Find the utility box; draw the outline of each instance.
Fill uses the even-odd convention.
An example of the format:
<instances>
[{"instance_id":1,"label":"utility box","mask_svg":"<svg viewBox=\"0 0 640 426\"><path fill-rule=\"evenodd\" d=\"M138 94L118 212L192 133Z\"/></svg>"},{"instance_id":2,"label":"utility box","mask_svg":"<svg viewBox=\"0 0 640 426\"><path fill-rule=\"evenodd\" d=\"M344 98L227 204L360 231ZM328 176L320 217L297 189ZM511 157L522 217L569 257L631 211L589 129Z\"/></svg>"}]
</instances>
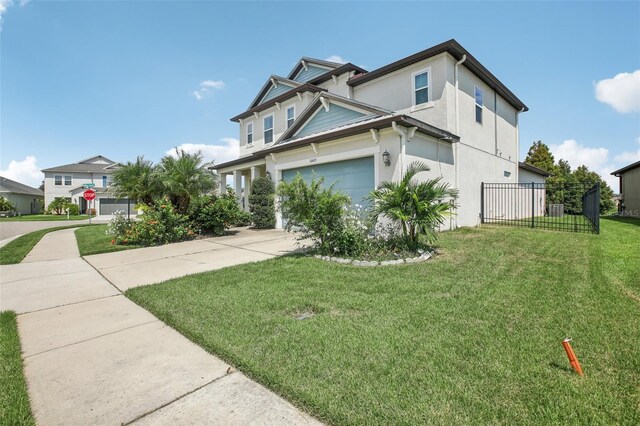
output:
<instances>
[{"instance_id":1,"label":"utility box","mask_svg":"<svg viewBox=\"0 0 640 426\"><path fill-rule=\"evenodd\" d=\"M564 204L549 204L549 217L563 217L564 215Z\"/></svg>"}]
</instances>

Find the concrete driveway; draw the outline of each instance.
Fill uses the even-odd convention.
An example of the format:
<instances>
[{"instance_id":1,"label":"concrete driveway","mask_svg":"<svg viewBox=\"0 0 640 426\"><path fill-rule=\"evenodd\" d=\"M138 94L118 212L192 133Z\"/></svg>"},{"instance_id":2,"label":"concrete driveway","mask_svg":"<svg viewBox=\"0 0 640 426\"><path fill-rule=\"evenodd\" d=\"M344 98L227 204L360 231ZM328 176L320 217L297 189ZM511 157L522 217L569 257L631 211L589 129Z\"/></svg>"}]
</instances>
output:
<instances>
[{"instance_id":1,"label":"concrete driveway","mask_svg":"<svg viewBox=\"0 0 640 426\"><path fill-rule=\"evenodd\" d=\"M243 228L235 235L191 241L155 247L88 256L84 258L107 279L121 291L137 286L161 282L166 280L191 274L252 262L260 261L295 251L299 247L298 242L294 236L281 230L255 230Z\"/></svg>"}]
</instances>

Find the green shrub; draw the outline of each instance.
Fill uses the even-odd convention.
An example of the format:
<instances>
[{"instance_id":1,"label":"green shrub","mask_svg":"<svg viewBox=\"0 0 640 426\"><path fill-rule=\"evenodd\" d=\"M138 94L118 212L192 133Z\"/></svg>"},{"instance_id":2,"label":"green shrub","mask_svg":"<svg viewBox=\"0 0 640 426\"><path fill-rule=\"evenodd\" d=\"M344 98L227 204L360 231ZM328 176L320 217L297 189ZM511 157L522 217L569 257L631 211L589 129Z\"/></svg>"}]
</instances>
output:
<instances>
[{"instance_id":1,"label":"green shrub","mask_svg":"<svg viewBox=\"0 0 640 426\"><path fill-rule=\"evenodd\" d=\"M243 227L250 226L252 222L252 218L250 213L240 210L233 225L234 226L239 227Z\"/></svg>"},{"instance_id":2,"label":"green shrub","mask_svg":"<svg viewBox=\"0 0 640 426\"><path fill-rule=\"evenodd\" d=\"M247 217L245 212L242 212L238 204L235 193L229 189L226 193L219 196L215 196L211 195L198 197L192 201L189 210L189 217L195 229L201 232L216 235L224 235L225 230L245 221Z\"/></svg>"},{"instance_id":3,"label":"green shrub","mask_svg":"<svg viewBox=\"0 0 640 426\"><path fill-rule=\"evenodd\" d=\"M67 199L63 197L55 197L54 200L48 205L46 213L49 214L53 214L60 215L64 213L64 209L66 208L69 203Z\"/></svg>"},{"instance_id":4,"label":"green shrub","mask_svg":"<svg viewBox=\"0 0 640 426\"><path fill-rule=\"evenodd\" d=\"M107 225L106 234L114 237L114 243L120 238L124 237L131 228L134 222L128 218L122 211L116 211Z\"/></svg>"},{"instance_id":5,"label":"green shrub","mask_svg":"<svg viewBox=\"0 0 640 426\"><path fill-rule=\"evenodd\" d=\"M278 187L278 195L282 197L280 206L287 231L297 228L301 231L301 239L310 239L321 252L327 254L337 253L340 249L337 245L336 237L342 234L344 227L343 213L345 208L349 203L349 197L341 193L333 191L333 186L325 189L321 187L325 179L314 177L308 185L299 173L291 182L281 182Z\"/></svg>"},{"instance_id":6,"label":"green shrub","mask_svg":"<svg viewBox=\"0 0 640 426\"><path fill-rule=\"evenodd\" d=\"M130 227L122 226L123 233L114 237L117 244L130 244L148 246L152 246L181 241L193 238L195 234L190 228L190 222L188 216L177 213L169 201L164 200L144 208L144 213L141 217L141 221L133 222Z\"/></svg>"},{"instance_id":7,"label":"green shrub","mask_svg":"<svg viewBox=\"0 0 640 426\"><path fill-rule=\"evenodd\" d=\"M259 177L252 182L251 191L249 198L249 206L251 214L251 220L254 227L263 229L274 228L276 223L275 208L274 197L275 199L275 186L273 181L267 177Z\"/></svg>"},{"instance_id":8,"label":"green shrub","mask_svg":"<svg viewBox=\"0 0 640 426\"><path fill-rule=\"evenodd\" d=\"M66 214L66 209L69 209L69 214L72 215L79 215L79 206L73 203L67 203L65 207L64 213Z\"/></svg>"},{"instance_id":9,"label":"green shrub","mask_svg":"<svg viewBox=\"0 0 640 426\"><path fill-rule=\"evenodd\" d=\"M0 211L15 211L16 209L14 205L7 199L4 197L0 197Z\"/></svg>"}]
</instances>

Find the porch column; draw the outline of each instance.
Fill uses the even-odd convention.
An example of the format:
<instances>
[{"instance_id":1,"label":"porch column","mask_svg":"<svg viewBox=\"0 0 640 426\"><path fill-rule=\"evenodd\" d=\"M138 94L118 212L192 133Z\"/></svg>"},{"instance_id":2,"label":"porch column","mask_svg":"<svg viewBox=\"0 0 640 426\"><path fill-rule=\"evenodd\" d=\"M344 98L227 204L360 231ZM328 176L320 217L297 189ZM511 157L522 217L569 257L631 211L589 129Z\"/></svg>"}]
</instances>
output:
<instances>
[{"instance_id":1,"label":"porch column","mask_svg":"<svg viewBox=\"0 0 640 426\"><path fill-rule=\"evenodd\" d=\"M249 195L251 187L252 174L249 170L248 172L244 174L244 191L243 202L244 210L248 212L249 210Z\"/></svg>"},{"instance_id":2,"label":"porch column","mask_svg":"<svg viewBox=\"0 0 640 426\"><path fill-rule=\"evenodd\" d=\"M233 172L234 180L234 187L238 204L241 208L242 206L242 172L238 170L237 170Z\"/></svg>"},{"instance_id":3,"label":"porch column","mask_svg":"<svg viewBox=\"0 0 640 426\"><path fill-rule=\"evenodd\" d=\"M258 177L260 177L260 172L258 167L254 166L255 167L251 167L251 182L257 178Z\"/></svg>"},{"instance_id":4,"label":"porch column","mask_svg":"<svg viewBox=\"0 0 640 426\"><path fill-rule=\"evenodd\" d=\"M226 173L220 173L219 177L219 191L220 195L224 194L226 191L227 182L227 178L228 174Z\"/></svg>"}]
</instances>

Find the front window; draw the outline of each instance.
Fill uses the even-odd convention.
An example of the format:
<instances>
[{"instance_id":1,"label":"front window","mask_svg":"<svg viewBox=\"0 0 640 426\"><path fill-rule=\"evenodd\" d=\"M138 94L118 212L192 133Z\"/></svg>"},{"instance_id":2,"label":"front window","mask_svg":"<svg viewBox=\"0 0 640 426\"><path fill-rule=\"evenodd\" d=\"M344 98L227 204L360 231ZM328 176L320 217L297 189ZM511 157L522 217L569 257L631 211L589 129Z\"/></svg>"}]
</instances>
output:
<instances>
[{"instance_id":1,"label":"front window","mask_svg":"<svg viewBox=\"0 0 640 426\"><path fill-rule=\"evenodd\" d=\"M295 106L290 106L292 107L287 108L287 129L290 128L295 120Z\"/></svg>"},{"instance_id":2,"label":"front window","mask_svg":"<svg viewBox=\"0 0 640 426\"><path fill-rule=\"evenodd\" d=\"M246 134L247 140L247 145L252 145L253 141L253 123L248 123L247 126Z\"/></svg>"},{"instance_id":3,"label":"front window","mask_svg":"<svg viewBox=\"0 0 640 426\"><path fill-rule=\"evenodd\" d=\"M57 186L61 186L62 184L62 176L60 175L55 175L54 178L54 184Z\"/></svg>"},{"instance_id":4,"label":"front window","mask_svg":"<svg viewBox=\"0 0 640 426\"><path fill-rule=\"evenodd\" d=\"M265 117L263 122L264 126L264 143L267 144L272 142L273 140L273 115L272 115Z\"/></svg>"},{"instance_id":5,"label":"front window","mask_svg":"<svg viewBox=\"0 0 640 426\"><path fill-rule=\"evenodd\" d=\"M417 105L429 102L429 71L421 71L413 75L414 97L414 105Z\"/></svg>"},{"instance_id":6,"label":"front window","mask_svg":"<svg viewBox=\"0 0 640 426\"><path fill-rule=\"evenodd\" d=\"M102 179L102 187L105 188L107 187L107 176L103 176Z\"/></svg>"},{"instance_id":7,"label":"front window","mask_svg":"<svg viewBox=\"0 0 640 426\"><path fill-rule=\"evenodd\" d=\"M69 186L72 185L72 176L65 176L64 178L64 182L65 186Z\"/></svg>"},{"instance_id":8,"label":"front window","mask_svg":"<svg viewBox=\"0 0 640 426\"><path fill-rule=\"evenodd\" d=\"M482 124L483 120L483 94L482 89L478 88L479 87L474 87L475 105L475 118L476 122Z\"/></svg>"}]
</instances>

